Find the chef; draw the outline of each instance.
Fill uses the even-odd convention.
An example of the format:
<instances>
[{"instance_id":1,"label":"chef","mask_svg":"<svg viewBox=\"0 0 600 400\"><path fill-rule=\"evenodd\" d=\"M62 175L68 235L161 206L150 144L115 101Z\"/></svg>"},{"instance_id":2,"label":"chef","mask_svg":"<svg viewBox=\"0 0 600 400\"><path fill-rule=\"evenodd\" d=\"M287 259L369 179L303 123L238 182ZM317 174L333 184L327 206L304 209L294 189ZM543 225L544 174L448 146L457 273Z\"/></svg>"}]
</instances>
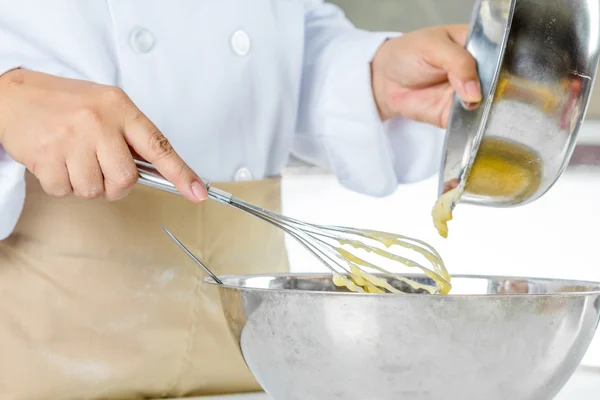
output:
<instances>
[{"instance_id":1,"label":"chef","mask_svg":"<svg viewBox=\"0 0 600 400\"><path fill-rule=\"evenodd\" d=\"M206 199L203 176L240 198L274 211L281 211L280 174L291 153L308 162L332 170L344 187L370 196L386 196L401 184L425 179L436 171L451 98L456 91L466 107L476 107L481 98L475 63L463 47L467 30L464 26L434 27L404 34L365 32L354 27L337 7L319 0L123 1L36 0L0 1L0 374L0 397L4 400L157 398L254 391L260 389L243 363L223 317L215 290L203 285L203 273L160 231L160 222L174 232L218 274L283 273L288 267L282 233L264 223ZM152 162L183 194L182 198L138 185L133 156Z\"/></svg>"}]
</instances>

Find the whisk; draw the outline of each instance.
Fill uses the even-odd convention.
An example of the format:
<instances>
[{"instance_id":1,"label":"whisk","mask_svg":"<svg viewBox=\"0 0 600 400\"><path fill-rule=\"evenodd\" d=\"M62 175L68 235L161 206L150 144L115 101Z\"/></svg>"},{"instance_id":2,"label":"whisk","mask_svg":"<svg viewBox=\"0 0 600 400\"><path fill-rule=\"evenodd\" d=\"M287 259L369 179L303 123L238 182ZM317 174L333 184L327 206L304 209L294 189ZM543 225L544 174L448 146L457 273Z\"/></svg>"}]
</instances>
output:
<instances>
[{"instance_id":1,"label":"whisk","mask_svg":"<svg viewBox=\"0 0 600 400\"><path fill-rule=\"evenodd\" d=\"M432 294L449 292L451 288L451 280L440 255L432 246L420 240L386 232L339 226L330 226L314 224L281 215L248 203L235 197L231 194L212 186L208 181L204 180L210 199L236 208L261 219L283 230L290 235L315 256L333 275L332 279L335 285L344 286L351 291L378 293L387 292L399 294L418 291L425 291ZM139 175L138 183L174 194L180 194L173 184L168 181L150 164L136 159ZM399 264L407 267L420 269L433 283L422 283L390 271L385 265L395 266ZM403 255L391 252L391 248L402 248L420 255L427 263L421 263ZM396 285L394 281L405 283Z\"/></svg>"}]
</instances>

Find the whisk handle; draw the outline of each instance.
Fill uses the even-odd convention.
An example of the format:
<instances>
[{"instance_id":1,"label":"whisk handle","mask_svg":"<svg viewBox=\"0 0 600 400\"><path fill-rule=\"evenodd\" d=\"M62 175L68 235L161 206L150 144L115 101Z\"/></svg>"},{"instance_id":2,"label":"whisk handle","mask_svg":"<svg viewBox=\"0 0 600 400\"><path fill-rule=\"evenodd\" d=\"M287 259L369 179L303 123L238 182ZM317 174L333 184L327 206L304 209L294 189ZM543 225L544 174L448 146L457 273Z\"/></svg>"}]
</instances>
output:
<instances>
[{"instance_id":1,"label":"whisk handle","mask_svg":"<svg viewBox=\"0 0 600 400\"><path fill-rule=\"evenodd\" d=\"M172 194L181 195L181 194L173 184L162 176L153 165L145 161L134 159L138 170L138 183L152 188L161 190ZM217 188L212 187L209 181L202 179L207 189L208 197L213 200L226 204L230 204L232 199L232 195Z\"/></svg>"}]
</instances>

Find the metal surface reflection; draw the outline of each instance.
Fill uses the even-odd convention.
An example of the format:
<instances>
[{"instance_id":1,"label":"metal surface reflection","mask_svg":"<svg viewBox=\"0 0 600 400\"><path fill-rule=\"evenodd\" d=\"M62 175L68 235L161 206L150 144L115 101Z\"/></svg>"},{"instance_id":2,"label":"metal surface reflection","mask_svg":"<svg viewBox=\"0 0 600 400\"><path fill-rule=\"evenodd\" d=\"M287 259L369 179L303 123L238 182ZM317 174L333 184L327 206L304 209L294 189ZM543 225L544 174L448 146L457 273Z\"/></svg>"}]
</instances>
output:
<instances>
[{"instance_id":1,"label":"metal surface reflection","mask_svg":"<svg viewBox=\"0 0 600 400\"><path fill-rule=\"evenodd\" d=\"M406 295L362 294L339 291L331 282L331 274L284 274L275 275L219 277L225 285L216 285L222 296L222 305L232 331L250 370L273 400L316 400L342 398L346 400L376 399L381 400L413 399L510 400L550 399L559 391L575 370L591 342L599 320L600 284L559 280L498 277L453 277L456 293L451 295L410 294ZM412 276L423 281L428 278Z\"/></svg>"}]
</instances>

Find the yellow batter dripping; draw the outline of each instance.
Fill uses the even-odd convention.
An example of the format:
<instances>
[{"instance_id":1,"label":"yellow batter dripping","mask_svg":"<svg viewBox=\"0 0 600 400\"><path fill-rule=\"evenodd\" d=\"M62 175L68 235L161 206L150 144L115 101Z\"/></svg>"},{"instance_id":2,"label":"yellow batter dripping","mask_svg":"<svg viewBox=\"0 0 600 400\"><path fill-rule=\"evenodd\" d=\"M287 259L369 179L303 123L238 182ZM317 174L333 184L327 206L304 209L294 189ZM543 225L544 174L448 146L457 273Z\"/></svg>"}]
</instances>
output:
<instances>
[{"instance_id":1,"label":"yellow batter dripping","mask_svg":"<svg viewBox=\"0 0 600 400\"><path fill-rule=\"evenodd\" d=\"M539 188L541 176L541 170L538 158L526 148L504 140L491 138L483 140L479 148L477 156L468 175L465 190L474 195L497 197L503 197L515 200L526 197ZM461 193L459 188L454 188L441 195L433 208L432 213L434 224L440 235L445 238L448 236L448 221L452 220L453 207L459 200Z\"/></svg>"},{"instance_id":2,"label":"yellow batter dripping","mask_svg":"<svg viewBox=\"0 0 600 400\"><path fill-rule=\"evenodd\" d=\"M429 245L421 241L397 235L374 232L366 237L388 247L395 245L421 253L433 267L428 268L414 261L365 244L359 241L339 241L339 246L335 250L348 264L347 274L334 274L333 283L339 287L345 287L352 292L373 293L386 293L403 294L384 278L366 272L364 268L376 270L388 276L405 283L415 290L421 289L430 293L448 294L451 289L451 278L439 254ZM504 197L516 199L529 195L539 187L541 172L538 160L529 150L512 143L497 139L485 139L480 145L477 157L469 172L465 188L470 194L483 196ZM345 245L368 251L384 258L399 262L408 267L419 268L433 281L434 285L421 284L385 270L354 255L341 246ZM463 189L456 183L439 197L432 211L434 224L440 235L445 238L448 236L448 223L452 218L453 207L458 202Z\"/></svg>"},{"instance_id":3,"label":"yellow batter dripping","mask_svg":"<svg viewBox=\"0 0 600 400\"><path fill-rule=\"evenodd\" d=\"M359 241L339 241L340 246L347 245L374 253L384 258L398 262L407 266L421 269L427 277L433 280L434 285L426 285L390 272L378 266L368 262L340 247L336 248L339 255L348 262L349 267L348 276L334 273L333 280L334 284L339 287L345 287L354 292L379 293L387 292L397 294L404 293L391 285L386 279L368 273L360 267L365 267L376 270L388 276L407 284L413 289L417 290L421 289L431 293L448 294L451 289L451 278L439 254L430 246L423 242L413 239L398 235L376 232L367 237L387 247L397 245L415 251L424 256L427 261L431 263L432 268L428 268L414 261L401 256L389 253L382 249L369 246Z\"/></svg>"}]
</instances>

